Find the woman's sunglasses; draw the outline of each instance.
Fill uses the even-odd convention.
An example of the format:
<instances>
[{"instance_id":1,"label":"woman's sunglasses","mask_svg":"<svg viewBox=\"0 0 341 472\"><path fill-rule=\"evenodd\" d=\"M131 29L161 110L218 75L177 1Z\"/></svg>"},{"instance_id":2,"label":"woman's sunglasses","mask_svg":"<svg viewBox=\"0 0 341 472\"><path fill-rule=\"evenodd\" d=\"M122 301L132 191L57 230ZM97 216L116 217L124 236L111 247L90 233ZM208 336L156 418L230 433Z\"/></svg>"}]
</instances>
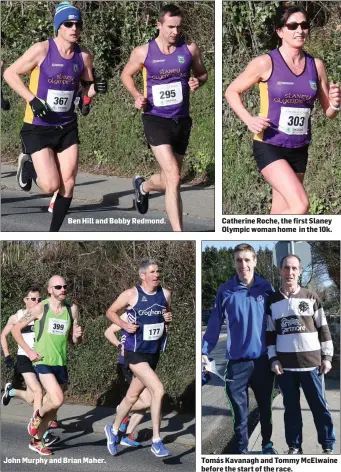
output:
<instances>
[{"instance_id":1,"label":"woman's sunglasses","mask_svg":"<svg viewBox=\"0 0 341 472\"><path fill-rule=\"evenodd\" d=\"M300 23L297 22L287 23L283 26L285 26L290 30L292 31L297 29L300 25L303 31L304 30L308 30L310 26L308 21L304 21Z\"/></svg>"},{"instance_id":2,"label":"woman's sunglasses","mask_svg":"<svg viewBox=\"0 0 341 472\"><path fill-rule=\"evenodd\" d=\"M35 302L36 301L40 302L41 300L40 296L39 298L35 297L25 297L25 299L30 300Z\"/></svg>"}]
</instances>

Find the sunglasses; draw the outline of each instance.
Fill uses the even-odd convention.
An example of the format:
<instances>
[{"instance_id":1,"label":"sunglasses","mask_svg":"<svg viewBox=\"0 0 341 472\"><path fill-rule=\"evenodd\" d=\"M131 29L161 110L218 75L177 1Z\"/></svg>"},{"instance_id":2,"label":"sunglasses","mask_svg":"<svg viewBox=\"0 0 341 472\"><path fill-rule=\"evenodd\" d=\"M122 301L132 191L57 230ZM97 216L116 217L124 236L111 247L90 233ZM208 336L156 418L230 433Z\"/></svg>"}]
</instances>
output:
<instances>
[{"instance_id":1,"label":"sunglasses","mask_svg":"<svg viewBox=\"0 0 341 472\"><path fill-rule=\"evenodd\" d=\"M52 287L58 290L61 290L63 288L65 290L67 289L68 285L57 285L55 286Z\"/></svg>"},{"instance_id":2,"label":"sunglasses","mask_svg":"<svg viewBox=\"0 0 341 472\"><path fill-rule=\"evenodd\" d=\"M283 26L285 26L291 31L296 30L300 25L303 31L304 30L308 30L310 26L308 21L304 21L300 23L295 22L289 23L287 23Z\"/></svg>"},{"instance_id":3,"label":"sunglasses","mask_svg":"<svg viewBox=\"0 0 341 472\"><path fill-rule=\"evenodd\" d=\"M77 28L82 28L82 23L78 22L65 21L65 22L61 23L67 28L72 28L74 24L76 27Z\"/></svg>"},{"instance_id":4,"label":"sunglasses","mask_svg":"<svg viewBox=\"0 0 341 472\"><path fill-rule=\"evenodd\" d=\"M35 302L36 301L40 302L41 300L40 296L39 298L35 297L25 297L26 300L30 300Z\"/></svg>"}]
</instances>

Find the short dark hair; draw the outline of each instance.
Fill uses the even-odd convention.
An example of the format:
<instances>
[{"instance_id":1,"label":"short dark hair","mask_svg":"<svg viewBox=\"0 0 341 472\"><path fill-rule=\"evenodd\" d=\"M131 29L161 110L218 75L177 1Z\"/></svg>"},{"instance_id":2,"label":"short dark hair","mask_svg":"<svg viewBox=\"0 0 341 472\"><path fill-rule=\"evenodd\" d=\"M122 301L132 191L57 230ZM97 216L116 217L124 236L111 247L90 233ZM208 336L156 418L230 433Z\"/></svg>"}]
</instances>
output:
<instances>
[{"instance_id":1,"label":"short dark hair","mask_svg":"<svg viewBox=\"0 0 341 472\"><path fill-rule=\"evenodd\" d=\"M275 28L276 30L282 28L287 22L290 16L296 13L303 13L307 21L309 21L308 13L307 12L303 7L296 5L288 6L285 2L284 5L282 5L277 9L276 13L275 24Z\"/></svg>"},{"instance_id":2,"label":"short dark hair","mask_svg":"<svg viewBox=\"0 0 341 472\"><path fill-rule=\"evenodd\" d=\"M162 24L164 22L164 18L167 14L171 17L178 16L183 17L183 14L181 9L177 6L173 4L167 4L162 7L159 13L158 21Z\"/></svg>"},{"instance_id":3,"label":"short dark hair","mask_svg":"<svg viewBox=\"0 0 341 472\"><path fill-rule=\"evenodd\" d=\"M40 288L39 288L36 286L31 286L31 287L27 289L25 293L25 297L27 297L30 292L39 292L39 293L41 292Z\"/></svg>"},{"instance_id":4,"label":"short dark hair","mask_svg":"<svg viewBox=\"0 0 341 472\"><path fill-rule=\"evenodd\" d=\"M240 244L238 244L233 250L233 258L237 252L248 251L249 251L252 253L254 258L256 258L256 254L254 249L251 245L244 243Z\"/></svg>"},{"instance_id":5,"label":"short dark hair","mask_svg":"<svg viewBox=\"0 0 341 472\"><path fill-rule=\"evenodd\" d=\"M281 259L280 264L280 270L283 266L283 264L285 260L286 259L290 257L296 257L299 262L299 264L300 268L302 264L301 261L300 257L294 254L289 254L285 256Z\"/></svg>"}]
</instances>

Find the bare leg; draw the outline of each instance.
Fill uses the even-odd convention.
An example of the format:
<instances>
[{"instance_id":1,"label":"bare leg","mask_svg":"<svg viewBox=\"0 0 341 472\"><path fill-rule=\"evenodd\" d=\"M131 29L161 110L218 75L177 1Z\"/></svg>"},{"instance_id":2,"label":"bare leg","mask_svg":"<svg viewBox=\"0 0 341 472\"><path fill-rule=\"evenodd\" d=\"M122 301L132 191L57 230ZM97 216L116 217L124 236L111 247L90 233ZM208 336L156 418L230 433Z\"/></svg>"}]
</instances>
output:
<instances>
[{"instance_id":1,"label":"bare leg","mask_svg":"<svg viewBox=\"0 0 341 472\"><path fill-rule=\"evenodd\" d=\"M166 205L166 209L173 231L182 231L182 214L181 209L182 207L180 193L181 167L182 161L176 157L170 145L162 145L158 146L150 146L160 166L161 172L160 174L155 174L142 185L145 192L158 190L165 191Z\"/></svg>"},{"instance_id":2,"label":"bare leg","mask_svg":"<svg viewBox=\"0 0 341 472\"><path fill-rule=\"evenodd\" d=\"M265 167L261 172L265 179L272 187L275 191L273 205L271 213L275 212L279 214L307 214L309 207L309 203L307 195L302 185L303 179L302 174L296 174L285 160L278 160ZM284 201L286 205L284 208ZM277 211L281 209L283 211Z\"/></svg>"},{"instance_id":3,"label":"bare leg","mask_svg":"<svg viewBox=\"0 0 341 472\"><path fill-rule=\"evenodd\" d=\"M160 438L160 433L161 411L162 401L164 394L164 388L160 380L156 374L148 364L144 362L138 364L129 364L129 369L133 372L134 376L138 378L145 386L148 390L151 396L151 404L150 408L152 421L153 431L153 440Z\"/></svg>"},{"instance_id":4,"label":"bare leg","mask_svg":"<svg viewBox=\"0 0 341 472\"><path fill-rule=\"evenodd\" d=\"M55 154L53 150L49 148L45 148L31 155L33 163L37 176L37 184L45 193L51 194L55 192L59 188L60 184L60 179L55 157Z\"/></svg>"}]
</instances>

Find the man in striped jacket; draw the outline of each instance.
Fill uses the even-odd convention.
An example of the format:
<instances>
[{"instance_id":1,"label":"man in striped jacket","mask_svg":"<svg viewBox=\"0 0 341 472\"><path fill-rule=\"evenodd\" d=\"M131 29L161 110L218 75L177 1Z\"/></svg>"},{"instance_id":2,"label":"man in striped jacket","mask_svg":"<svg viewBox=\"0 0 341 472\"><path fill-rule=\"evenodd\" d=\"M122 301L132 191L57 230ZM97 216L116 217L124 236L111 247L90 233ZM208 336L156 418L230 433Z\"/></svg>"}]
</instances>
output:
<instances>
[{"instance_id":1,"label":"man in striped jacket","mask_svg":"<svg viewBox=\"0 0 341 472\"><path fill-rule=\"evenodd\" d=\"M333 346L330 333L321 303L317 295L312 291L298 286L299 278L302 272L300 259L295 255L288 255L281 260L280 266L281 286L279 290L270 294L267 304L267 338L268 354L273 372L278 376L279 384L282 393L285 410L284 417L286 441L289 447L288 454L302 454L302 420L300 404L300 386L303 391L313 415L319 441L325 454L332 454L335 441L335 436L332 419L325 396L324 383L324 374L328 373L331 368L331 362L333 354Z\"/></svg>"}]
</instances>

